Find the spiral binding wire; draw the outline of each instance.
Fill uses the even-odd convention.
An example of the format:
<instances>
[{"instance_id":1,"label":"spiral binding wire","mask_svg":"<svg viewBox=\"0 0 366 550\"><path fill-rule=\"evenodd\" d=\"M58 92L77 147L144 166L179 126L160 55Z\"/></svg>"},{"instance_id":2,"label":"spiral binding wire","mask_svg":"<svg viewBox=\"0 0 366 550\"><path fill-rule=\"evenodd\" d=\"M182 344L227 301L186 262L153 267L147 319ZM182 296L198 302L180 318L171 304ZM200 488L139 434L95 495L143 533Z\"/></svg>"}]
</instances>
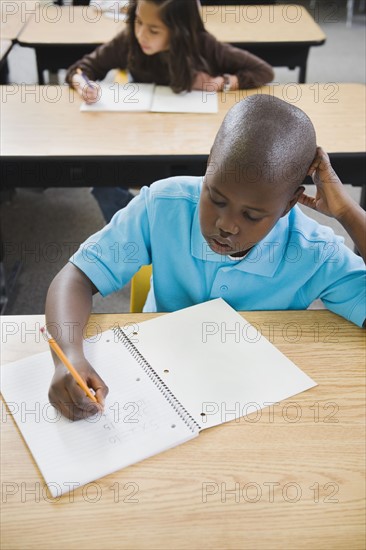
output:
<instances>
[{"instance_id":1,"label":"spiral binding wire","mask_svg":"<svg viewBox=\"0 0 366 550\"><path fill-rule=\"evenodd\" d=\"M128 350L150 379L163 395L189 429L193 432L200 428L199 424L195 420L180 402L170 389L155 371L129 338L120 326L114 326L113 330L118 339L119 339Z\"/></svg>"}]
</instances>

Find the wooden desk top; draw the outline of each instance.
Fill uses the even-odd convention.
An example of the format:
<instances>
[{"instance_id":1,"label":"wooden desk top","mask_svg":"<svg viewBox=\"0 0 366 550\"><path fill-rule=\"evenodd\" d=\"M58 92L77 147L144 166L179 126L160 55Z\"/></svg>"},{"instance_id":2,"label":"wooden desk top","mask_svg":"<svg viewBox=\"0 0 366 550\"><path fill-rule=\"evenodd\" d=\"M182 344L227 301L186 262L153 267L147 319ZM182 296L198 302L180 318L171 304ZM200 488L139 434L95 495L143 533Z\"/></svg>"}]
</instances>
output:
<instances>
[{"instance_id":1,"label":"wooden desk top","mask_svg":"<svg viewBox=\"0 0 366 550\"><path fill-rule=\"evenodd\" d=\"M215 548L285 549L364 548L365 398L365 332L329 311L261 312L244 312L244 317L253 324L285 354L318 383L317 387L264 410L259 417L253 415L202 432L196 439L80 488L54 502L49 496L36 466L12 419L6 416L6 408L2 404L2 544L6 549L57 550L61 548L100 549L210 549ZM39 334L39 327L44 323L44 316L2 316L2 362L6 363L47 349ZM122 325L152 317L145 314L95 315L91 319L104 330L118 322Z\"/></svg>"},{"instance_id":2,"label":"wooden desk top","mask_svg":"<svg viewBox=\"0 0 366 550\"><path fill-rule=\"evenodd\" d=\"M40 5L41 0L1 0L0 5L0 35L2 39L7 39L13 41L17 38L19 34L27 22L31 14L35 9L37 5Z\"/></svg>"},{"instance_id":3,"label":"wooden desk top","mask_svg":"<svg viewBox=\"0 0 366 550\"><path fill-rule=\"evenodd\" d=\"M269 6L260 5L256 6L202 6L202 17L208 31L212 33L219 41L234 43L277 43L290 42L313 44L322 44L326 38L324 33L304 7L283 5ZM91 6L40 6L39 15L30 17L27 27L20 33L19 40L22 44L99 44L109 41L125 24L105 17L102 13Z\"/></svg>"},{"instance_id":4,"label":"wooden desk top","mask_svg":"<svg viewBox=\"0 0 366 550\"><path fill-rule=\"evenodd\" d=\"M40 6L38 12L30 17L27 25L19 35L18 40L21 44L33 45L38 44L63 44L67 45L74 44L93 44L98 45L110 41L118 32L124 28L125 23L105 16L102 11L92 6L61 6L49 5Z\"/></svg>"},{"instance_id":5,"label":"wooden desk top","mask_svg":"<svg viewBox=\"0 0 366 550\"><path fill-rule=\"evenodd\" d=\"M222 42L251 44L281 43L286 42L301 43L301 42L314 45L321 44L326 40L326 35L304 7L295 4L287 5L242 5L232 6L228 5L218 6L202 6L202 18L207 30Z\"/></svg>"},{"instance_id":6,"label":"wooden desk top","mask_svg":"<svg viewBox=\"0 0 366 550\"><path fill-rule=\"evenodd\" d=\"M64 156L68 157L87 156L159 156L208 155L216 134L227 111L236 101L258 92L257 90L244 90L219 95L219 110L217 114L131 113L102 113L80 112L80 97L66 86L53 86L16 85L0 87L1 115L1 156L8 157ZM365 86L361 84L292 84L262 87L259 92L271 94L291 102L305 111L313 121L317 134L317 140L328 153L365 153Z\"/></svg>"}]
</instances>

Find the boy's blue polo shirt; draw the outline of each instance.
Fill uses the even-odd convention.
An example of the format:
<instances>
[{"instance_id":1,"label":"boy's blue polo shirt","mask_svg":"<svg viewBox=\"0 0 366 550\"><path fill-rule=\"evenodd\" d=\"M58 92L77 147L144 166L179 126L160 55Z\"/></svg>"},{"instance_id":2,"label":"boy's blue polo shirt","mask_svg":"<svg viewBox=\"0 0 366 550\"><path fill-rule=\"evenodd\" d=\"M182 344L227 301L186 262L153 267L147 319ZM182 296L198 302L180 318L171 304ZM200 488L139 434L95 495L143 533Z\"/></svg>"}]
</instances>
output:
<instances>
[{"instance_id":1,"label":"boy's blue polo shirt","mask_svg":"<svg viewBox=\"0 0 366 550\"><path fill-rule=\"evenodd\" d=\"M140 194L131 201L126 208L117 212L108 225L88 239L70 260L88 276L103 296L122 288L142 265L153 263L153 284L143 311L173 311L222 296L235 310L272 310L305 309L317 298L321 298L326 307L361 326L366 318L366 273L364 261L344 245L342 238L334 235L333 231L303 214L296 206L274 226L271 232L250 251L244 259L235 261L212 251L201 234L199 220L199 201L202 178L183 176L159 181L142 189Z\"/></svg>"}]
</instances>

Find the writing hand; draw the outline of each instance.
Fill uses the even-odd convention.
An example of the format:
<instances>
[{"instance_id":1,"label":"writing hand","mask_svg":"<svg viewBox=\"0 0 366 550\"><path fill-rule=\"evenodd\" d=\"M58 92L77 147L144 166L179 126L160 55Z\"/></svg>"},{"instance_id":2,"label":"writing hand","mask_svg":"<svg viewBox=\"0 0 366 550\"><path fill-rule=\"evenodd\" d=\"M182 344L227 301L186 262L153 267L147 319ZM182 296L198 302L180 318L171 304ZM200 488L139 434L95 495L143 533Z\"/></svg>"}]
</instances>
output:
<instances>
[{"instance_id":1,"label":"writing hand","mask_svg":"<svg viewBox=\"0 0 366 550\"><path fill-rule=\"evenodd\" d=\"M50 403L64 415L71 420L77 420L86 418L102 412L105 398L108 393L108 388L100 377L84 357L83 358L78 361L73 360L73 365L89 388L93 389L98 403L91 401L77 383L67 368L60 363L56 363L56 367L49 391L48 395Z\"/></svg>"},{"instance_id":2,"label":"writing hand","mask_svg":"<svg viewBox=\"0 0 366 550\"><path fill-rule=\"evenodd\" d=\"M100 86L95 82L85 78L83 74L79 71L73 75L72 80L72 84L74 88L82 98L87 104L92 104L99 100L100 94Z\"/></svg>"},{"instance_id":3,"label":"writing hand","mask_svg":"<svg viewBox=\"0 0 366 550\"><path fill-rule=\"evenodd\" d=\"M93 84L87 84L80 90L80 94L84 100L87 104L91 104L95 103L99 100L100 96L100 90L99 86L95 83L91 83Z\"/></svg>"}]
</instances>

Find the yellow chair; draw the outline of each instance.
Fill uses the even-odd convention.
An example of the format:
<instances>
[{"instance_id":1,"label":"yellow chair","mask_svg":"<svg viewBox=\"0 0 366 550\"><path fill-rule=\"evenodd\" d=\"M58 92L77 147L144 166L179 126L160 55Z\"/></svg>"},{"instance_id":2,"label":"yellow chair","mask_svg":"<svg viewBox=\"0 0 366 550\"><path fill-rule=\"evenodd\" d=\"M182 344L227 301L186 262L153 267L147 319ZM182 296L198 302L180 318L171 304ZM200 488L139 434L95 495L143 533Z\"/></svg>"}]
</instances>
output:
<instances>
[{"instance_id":1,"label":"yellow chair","mask_svg":"<svg viewBox=\"0 0 366 550\"><path fill-rule=\"evenodd\" d=\"M126 71L122 70L117 70L115 76L114 82L120 84L127 84L128 82L128 75Z\"/></svg>"},{"instance_id":2,"label":"yellow chair","mask_svg":"<svg viewBox=\"0 0 366 550\"><path fill-rule=\"evenodd\" d=\"M143 265L140 269L133 277L131 280L130 307L130 312L135 313L142 312L143 307L145 303L150 286L150 279L152 272L152 265Z\"/></svg>"}]
</instances>

